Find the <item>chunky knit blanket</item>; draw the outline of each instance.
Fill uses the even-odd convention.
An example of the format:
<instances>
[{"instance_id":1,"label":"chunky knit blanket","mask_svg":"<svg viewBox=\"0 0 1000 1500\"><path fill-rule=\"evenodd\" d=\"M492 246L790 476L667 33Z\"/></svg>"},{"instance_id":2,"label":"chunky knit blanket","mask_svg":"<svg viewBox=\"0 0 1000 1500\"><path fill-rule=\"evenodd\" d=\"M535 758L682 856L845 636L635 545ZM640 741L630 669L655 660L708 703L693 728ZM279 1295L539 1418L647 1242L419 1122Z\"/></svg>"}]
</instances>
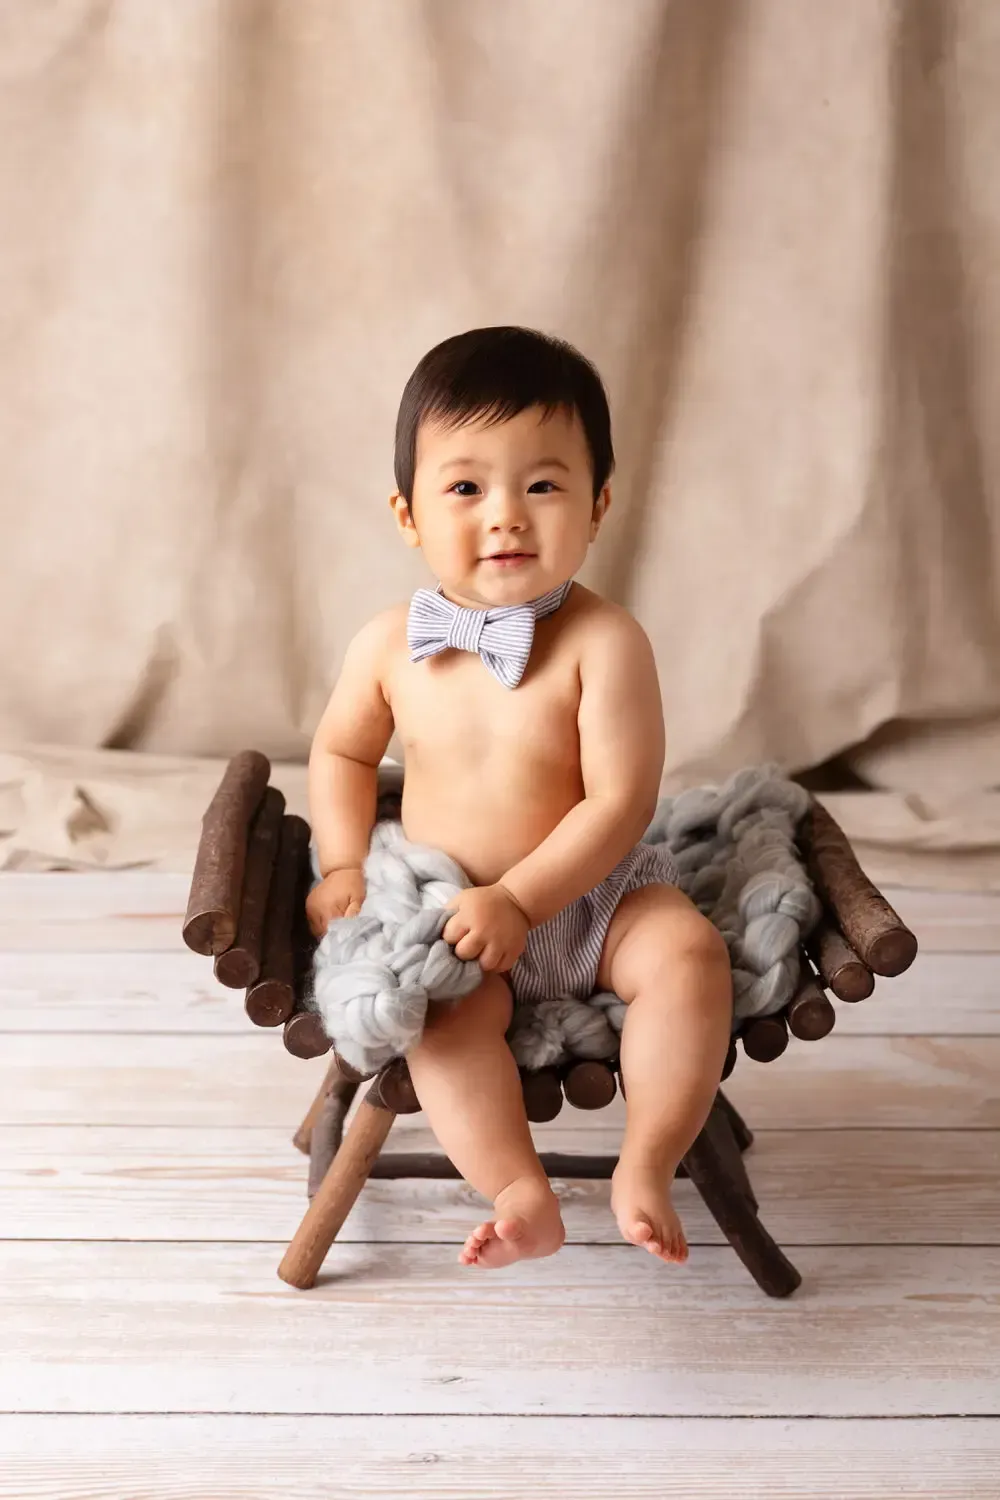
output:
<instances>
[{"instance_id":1,"label":"chunky knit blanket","mask_svg":"<svg viewBox=\"0 0 1000 1500\"><path fill-rule=\"evenodd\" d=\"M316 952L309 1006L317 1010L338 1053L365 1074L406 1053L420 1039L429 1003L455 1003L478 986L483 975L477 962L459 960L440 935L448 919L444 907L470 880L444 852L408 842L399 821L400 783L398 771L384 780L365 870L368 890L359 916L332 921ZM820 916L820 903L809 882L794 842L797 825L808 808L808 794L770 765L741 770L721 787L696 788L661 800L644 840L668 845L680 871L680 887L725 937L733 969L734 1032L750 1017L779 1011L792 997L799 979L799 947ZM565 1061L568 1057L605 1058L616 1055L626 1006L613 994L597 993L584 1002L561 994L515 1010L507 1040L520 1065L532 1069Z\"/></svg>"}]
</instances>

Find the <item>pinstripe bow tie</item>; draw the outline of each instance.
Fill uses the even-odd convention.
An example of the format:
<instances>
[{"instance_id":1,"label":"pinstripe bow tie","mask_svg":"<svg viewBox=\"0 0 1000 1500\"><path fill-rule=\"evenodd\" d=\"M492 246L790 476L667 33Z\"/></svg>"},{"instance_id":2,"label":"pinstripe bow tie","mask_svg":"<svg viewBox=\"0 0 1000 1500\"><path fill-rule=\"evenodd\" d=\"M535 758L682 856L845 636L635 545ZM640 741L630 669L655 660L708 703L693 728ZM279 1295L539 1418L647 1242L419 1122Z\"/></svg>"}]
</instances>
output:
<instances>
[{"instance_id":1,"label":"pinstripe bow tie","mask_svg":"<svg viewBox=\"0 0 1000 1500\"><path fill-rule=\"evenodd\" d=\"M536 620L555 612L563 602L572 583L566 582L548 593L523 605L477 610L456 605L439 591L420 589L413 596L408 614L407 635L411 661L417 662L448 649L465 650L478 653L488 669L504 687L512 690L519 684L530 656Z\"/></svg>"}]
</instances>

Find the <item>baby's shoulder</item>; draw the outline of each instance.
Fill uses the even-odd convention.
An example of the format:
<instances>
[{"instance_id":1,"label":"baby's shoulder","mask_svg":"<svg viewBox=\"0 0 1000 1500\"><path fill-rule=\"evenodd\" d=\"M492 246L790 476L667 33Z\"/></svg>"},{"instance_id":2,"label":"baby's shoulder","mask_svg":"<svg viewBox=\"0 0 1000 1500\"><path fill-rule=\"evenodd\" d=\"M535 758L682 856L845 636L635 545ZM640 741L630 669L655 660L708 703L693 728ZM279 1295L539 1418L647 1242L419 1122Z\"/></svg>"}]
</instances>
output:
<instances>
[{"instance_id":1,"label":"baby's shoulder","mask_svg":"<svg viewBox=\"0 0 1000 1500\"><path fill-rule=\"evenodd\" d=\"M356 639L364 638L370 642L388 644L405 639L408 608L407 604L401 603L390 606L370 618L359 630Z\"/></svg>"},{"instance_id":2,"label":"baby's shoulder","mask_svg":"<svg viewBox=\"0 0 1000 1500\"><path fill-rule=\"evenodd\" d=\"M571 624L581 643L598 646L608 645L622 647L639 646L648 640L638 621L626 608L597 594L577 583L571 597L573 607L566 623Z\"/></svg>"},{"instance_id":3,"label":"baby's shoulder","mask_svg":"<svg viewBox=\"0 0 1000 1500\"><path fill-rule=\"evenodd\" d=\"M357 660L362 660L379 669L384 669L390 665L394 656L406 646L407 605L393 605L381 611L363 624L353 637L348 648L348 656Z\"/></svg>"}]
</instances>

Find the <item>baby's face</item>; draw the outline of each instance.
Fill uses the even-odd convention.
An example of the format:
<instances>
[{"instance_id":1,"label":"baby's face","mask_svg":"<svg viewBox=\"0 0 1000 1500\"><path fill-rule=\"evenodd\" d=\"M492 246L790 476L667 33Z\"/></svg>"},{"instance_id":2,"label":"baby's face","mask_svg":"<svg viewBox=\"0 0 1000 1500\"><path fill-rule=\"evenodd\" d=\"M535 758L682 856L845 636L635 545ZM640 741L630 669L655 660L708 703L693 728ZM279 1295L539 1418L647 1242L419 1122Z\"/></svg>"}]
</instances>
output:
<instances>
[{"instance_id":1,"label":"baby's face","mask_svg":"<svg viewBox=\"0 0 1000 1500\"><path fill-rule=\"evenodd\" d=\"M404 540L421 547L432 571L453 601L477 608L524 603L557 587L578 572L611 499L607 486L595 504L589 451L579 418L559 410L546 420L543 408L530 408L510 420L490 426L479 420L454 428L426 421L418 432L412 508L394 496L393 505Z\"/></svg>"}]
</instances>

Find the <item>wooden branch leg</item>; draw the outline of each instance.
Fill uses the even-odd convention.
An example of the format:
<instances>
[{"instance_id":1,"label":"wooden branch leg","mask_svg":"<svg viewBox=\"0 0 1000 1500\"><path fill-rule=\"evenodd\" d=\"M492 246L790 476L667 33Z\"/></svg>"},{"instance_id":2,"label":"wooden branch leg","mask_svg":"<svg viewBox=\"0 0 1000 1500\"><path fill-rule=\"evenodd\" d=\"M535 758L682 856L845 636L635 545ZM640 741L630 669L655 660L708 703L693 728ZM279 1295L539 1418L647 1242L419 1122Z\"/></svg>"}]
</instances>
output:
<instances>
[{"instance_id":1,"label":"wooden branch leg","mask_svg":"<svg viewBox=\"0 0 1000 1500\"><path fill-rule=\"evenodd\" d=\"M718 1098L709 1118L714 1142L723 1158L725 1170L729 1179L739 1187L756 1213L758 1206L756 1197L745 1166L736 1134L725 1111L718 1103Z\"/></svg>"},{"instance_id":2,"label":"wooden branch leg","mask_svg":"<svg viewBox=\"0 0 1000 1500\"><path fill-rule=\"evenodd\" d=\"M363 1187L396 1118L392 1112L372 1102L372 1094L378 1095L376 1079L362 1101L334 1161L314 1197L279 1267L278 1274L281 1279L302 1290L312 1287L327 1254Z\"/></svg>"},{"instance_id":3,"label":"wooden branch leg","mask_svg":"<svg viewBox=\"0 0 1000 1500\"><path fill-rule=\"evenodd\" d=\"M293 1138L294 1146L304 1154L310 1154L311 1133L323 1110L325 1102L332 1088L339 1082L351 1082L343 1079L335 1059L330 1065L322 1083L307 1113ZM356 1082L353 1087L356 1092Z\"/></svg>"},{"instance_id":4,"label":"wooden branch leg","mask_svg":"<svg viewBox=\"0 0 1000 1500\"><path fill-rule=\"evenodd\" d=\"M714 1109L705 1127L684 1159L688 1174L728 1240L757 1283L771 1297L789 1296L801 1284L801 1276L764 1228L740 1181L734 1179L731 1173L732 1155L719 1128L720 1112Z\"/></svg>"},{"instance_id":5,"label":"wooden branch leg","mask_svg":"<svg viewBox=\"0 0 1000 1500\"><path fill-rule=\"evenodd\" d=\"M720 1089L716 1096L715 1104L725 1115L740 1152L744 1152L752 1145L754 1137L752 1132L734 1106Z\"/></svg>"},{"instance_id":6,"label":"wooden branch leg","mask_svg":"<svg viewBox=\"0 0 1000 1500\"><path fill-rule=\"evenodd\" d=\"M308 1197L312 1200L322 1183L342 1143L345 1118L359 1086L357 1082L336 1078L327 1093L320 1114L311 1131L309 1151Z\"/></svg>"}]
</instances>

